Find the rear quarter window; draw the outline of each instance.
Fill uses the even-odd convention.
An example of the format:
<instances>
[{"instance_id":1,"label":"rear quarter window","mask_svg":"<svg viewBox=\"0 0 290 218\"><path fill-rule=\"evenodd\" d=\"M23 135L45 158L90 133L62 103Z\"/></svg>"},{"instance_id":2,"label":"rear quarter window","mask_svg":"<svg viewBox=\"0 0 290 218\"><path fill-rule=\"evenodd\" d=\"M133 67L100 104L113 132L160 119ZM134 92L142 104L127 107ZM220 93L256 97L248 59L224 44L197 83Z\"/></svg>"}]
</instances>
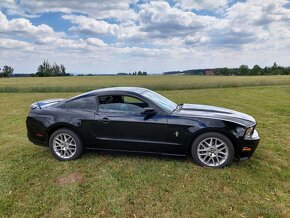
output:
<instances>
[{"instance_id":1,"label":"rear quarter window","mask_svg":"<svg viewBox=\"0 0 290 218\"><path fill-rule=\"evenodd\" d=\"M95 96L89 96L91 97L86 97L73 100L66 102L65 107L66 109L83 110L96 110L96 100Z\"/></svg>"}]
</instances>

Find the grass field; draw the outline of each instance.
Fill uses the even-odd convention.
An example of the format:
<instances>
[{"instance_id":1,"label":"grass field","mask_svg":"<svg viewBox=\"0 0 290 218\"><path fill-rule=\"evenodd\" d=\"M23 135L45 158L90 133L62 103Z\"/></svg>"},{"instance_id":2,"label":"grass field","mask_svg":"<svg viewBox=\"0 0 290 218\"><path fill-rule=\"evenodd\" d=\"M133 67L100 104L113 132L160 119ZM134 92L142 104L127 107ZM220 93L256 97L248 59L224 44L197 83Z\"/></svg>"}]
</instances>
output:
<instances>
[{"instance_id":1,"label":"grass field","mask_svg":"<svg viewBox=\"0 0 290 218\"><path fill-rule=\"evenodd\" d=\"M35 146L26 139L25 119L30 104L35 101L35 96L30 93L0 93L0 139L0 216L31 217L39 216L50 217L73 216L80 217L125 217L187 217L191 216L200 217L286 217L290 207L290 171L289 166L290 130L290 85L189 90L170 90L158 92L173 100L180 102L209 104L231 108L253 115L258 123L257 128L261 137L261 142L253 157L249 160L221 170L216 170L198 167L192 163L190 159L167 157L92 152L85 153L78 161L62 162L55 160L46 148ZM43 84L48 87L61 87L61 83L68 87L79 87L83 85L95 87L103 86L98 77L82 78L78 81L73 78L67 78L69 80L49 78L47 84L44 79L34 80L0 80L1 86L15 87L25 90L29 83L33 87L39 87ZM168 90L177 84L181 88L184 79L184 86L200 85L196 80L202 81L201 77L175 77L170 83ZM141 86L155 77L137 78L132 81L123 81L127 77L119 77L120 81L116 84ZM38 93L37 98L42 99L64 97L69 97L79 93ZM204 83L208 82L207 86L217 86L212 77L207 77ZM277 77L278 83L285 81L290 81L290 77ZM245 76L240 83L250 84L254 83ZM155 82L148 86L162 86L163 82ZM104 77L105 84L110 86L110 78ZM228 84L232 83L229 76Z\"/></svg>"},{"instance_id":2,"label":"grass field","mask_svg":"<svg viewBox=\"0 0 290 218\"><path fill-rule=\"evenodd\" d=\"M14 78L0 79L0 92L37 92L82 92L110 86L138 86L158 90L183 90L190 89L213 88L238 87L253 86L280 85L290 85L290 76L253 76L249 77L243 76L206 76L208 77L200 76L117 76L90 76L78 77L63 77L55 78L57 77L36 78Z\"/></svg>"}]
</instances>

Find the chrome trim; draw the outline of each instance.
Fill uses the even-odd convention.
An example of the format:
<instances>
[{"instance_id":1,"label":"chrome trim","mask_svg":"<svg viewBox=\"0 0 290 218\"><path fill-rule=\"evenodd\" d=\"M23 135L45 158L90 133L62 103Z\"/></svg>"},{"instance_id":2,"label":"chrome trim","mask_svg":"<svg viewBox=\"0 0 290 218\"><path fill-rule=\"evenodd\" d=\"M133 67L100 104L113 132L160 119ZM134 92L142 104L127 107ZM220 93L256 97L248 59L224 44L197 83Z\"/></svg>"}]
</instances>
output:
<instances>
[{"instance_id":1,"label":"chrome trim","mask_svg":"<svg viewBox=\"0 0 290 218\"><path fill-rule=\"evenodd\" d=\"M167 142L153 141L138 140L128 139L116 139L110 138L100 137L96 137L97 140L113 141L129 142L143 143L147 143L152 144L150 143L157 144L172 145L180 145L182 144L176 143Z\"/></svg>"}]
</instances>

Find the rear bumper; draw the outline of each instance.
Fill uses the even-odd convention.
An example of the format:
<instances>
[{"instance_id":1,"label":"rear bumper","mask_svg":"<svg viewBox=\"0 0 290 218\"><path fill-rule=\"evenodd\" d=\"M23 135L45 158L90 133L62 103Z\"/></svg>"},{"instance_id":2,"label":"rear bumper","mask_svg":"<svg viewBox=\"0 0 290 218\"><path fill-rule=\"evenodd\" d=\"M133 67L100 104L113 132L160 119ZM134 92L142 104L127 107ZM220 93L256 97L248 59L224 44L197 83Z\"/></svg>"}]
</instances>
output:
<instances>
[{"instance_id":1,"label":"rear bumper","mask_svg":"<svg viewBox=\"0 0 290 218\"><path fill-rule=\"evenodd\" d=\"M46 140L43 140L41 136L41 138L33 137L31 137L28 131L27 136L28 138L30 142L31 142L36 145L47 147L48 145L46 142Z\"/></svg>"},{"instance_id":2,"label":"rear bumper","mask_svg":"<svg viewBox=\"0 0 290 218\"><path fill-rule=\"evenodd\" d=\"M26 122L27 132L27 136L28 138L33 144L43 146L48 146L47 133L46 135L45 128L41 122L30 117L27 117Z\"/></svg>"},{"instance_id":3,"label":"rear bumper","mask_svg":"<svg viewBox=\"0 0 290 218\"><path fill-rule=\"evenodd\" d=\"M245 137L241 142L239 147L238 158L240 160L246 160L250 158L253 154L258 146L260 139L258 132L255 129L254 132L251 137Z\"/></svg>"}]
</instances>

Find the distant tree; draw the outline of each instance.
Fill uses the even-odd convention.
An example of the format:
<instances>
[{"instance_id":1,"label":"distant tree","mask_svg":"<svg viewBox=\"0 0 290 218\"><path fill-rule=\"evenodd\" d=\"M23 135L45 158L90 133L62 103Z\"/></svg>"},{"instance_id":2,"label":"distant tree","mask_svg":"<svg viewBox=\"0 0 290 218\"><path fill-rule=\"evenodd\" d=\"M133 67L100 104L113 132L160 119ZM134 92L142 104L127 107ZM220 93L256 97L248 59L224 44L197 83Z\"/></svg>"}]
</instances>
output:
<instances>
[{"instance_id":1,"label":"distant tree","mask_svg":"<svg viewBox=\"0 0 290 218\"><path fill-rule=\"evenodd\" d=\"M11 77L13 75L14 69L12 67L5 65L2 70L2 73L0 73L0 77Z\"/></svg>"},{"instance_id":2,"label":"distant tree","mask_svg":"<svg viewBox=\"0 0 290 218\"><path fill-rule=\"evenodd\" d=\"M230 75L230 70L226 67L219 69L218 73L214 73L216 74L225 75Z\"/></svg>"},{"instance_id":3,"label":"distant tree","mask_svg":"<svg viewBox=\"0 0 290 218\"><path fill-rule=\"evenodd\" d=\"M285 72L283 67L280 66L279 67L275 61L273 65L271 68L271 74L274 75L280 75L285 73L283 72Z\"/></svg>"},{"instance_id":4,"label":"distant tree","mask_svg":"<svg viewBox=\"0 0 290 218\"><path fill-rule=\"evenodd\" d=\"M67 74L66 71L66 67L65 69L64 65L60 64L62 65L60 65L61 75L66 75Z\"/></svg>"},{"instance_id":5,"label":"distant tree","mask_svg":"<svg viewBox=\"0 0 290 218\"><path fill-rule=\"evenodd\" d=\"M51 76L60 76L61 74L60 67L56 64L54 64L51 68Z\"/></svg>"},{"instance_id":6,"label":"distant tree","mask_svg":"<svg viewBox=\"0 0 290 218\"><path fill-rule=\"evenodd\" d=\"M251 75L262 75L263 71L262 73L262 68L258 65L254 65L254 66L251 71Z\"/></svg>"},{"instance_id":7,"label":"distant tree","mask_svg":"<svg viewBox=\"0 0 290 218\"><path fill-rule=\"evenodd\" d=\"M263 70L263 75L270 75L271 73L271 68L267 67L266 66Z\"/></svg>"},{"instance_id":8,"label":"distant tree","mask_svg":"<svg viewBox=\"0 0 290 218\"><path fill-rule=\"evenodd\" d=\"M272 67L272 69L274 69L278 68L278 66L276 62L275 61Z\"/></svg>"},{"instance_id":9,"label":"distant tree","mask_svg":"<svg viewBox=\"0 0 290 218\"><path fill-rule=\"evenodd\" d=\"M36 75L40 77L45 77L50 76L52 75L51 71L51 67L48 61L49 60L44 60L42 64L40 66L39 64L38 71L37 69Z\"/></svg>"},{"instance_id":10,"label":"distant tree","mask_svg":"<svg viewBox=\"0 0 290 218\"><path fill-rule=\"evenodd\" d=\"M61 64L60 66L55 63L56 64L51 65L48 61L49 60L44 60L42 64L40 65L39 66L36 73L36 76L42 77L57 76L67 76L71 75L66 73L66 68Z\"/></svg>"},{"instance_id":11,"label":"distant tree","mask_svg":"<svg viewBox=\"0 0 290 218\"><path fill-rule=\"evenodd\" d=\"M284 68L283 69L283 73L281 74L286 75L290 75L290 67L286 67Z\"/></svg>"},{"instance_id":12,"label":"distant tree","mask_svg":"<svg viewBox=\"0 0 290 218\"><path fill-rule=\"evenodd\" d=\"M240 75L248 75L249 73L249 67L246 65L242 65L239 67L239 71Z\"/></svg>"},{"instance_id":13,"label":"distant tree","mask_svg":"<svg viewBox=\"0 0 290 218\"><path fill-rule=\"evenodd\" d=\"M148 75L147 72L143 71L143 75L146 75L144 76Z\"/></svg>"}]
</instances>

